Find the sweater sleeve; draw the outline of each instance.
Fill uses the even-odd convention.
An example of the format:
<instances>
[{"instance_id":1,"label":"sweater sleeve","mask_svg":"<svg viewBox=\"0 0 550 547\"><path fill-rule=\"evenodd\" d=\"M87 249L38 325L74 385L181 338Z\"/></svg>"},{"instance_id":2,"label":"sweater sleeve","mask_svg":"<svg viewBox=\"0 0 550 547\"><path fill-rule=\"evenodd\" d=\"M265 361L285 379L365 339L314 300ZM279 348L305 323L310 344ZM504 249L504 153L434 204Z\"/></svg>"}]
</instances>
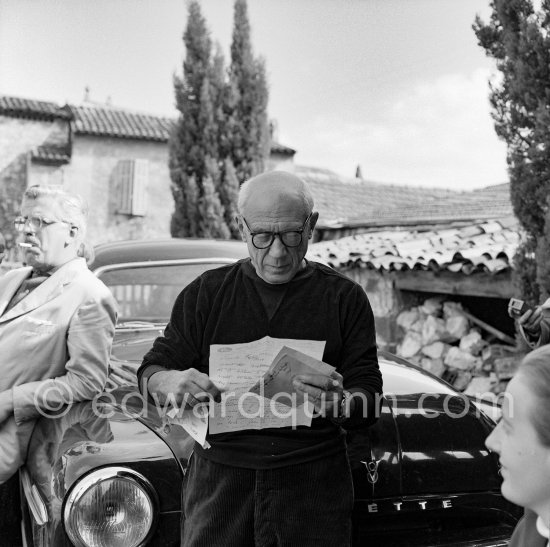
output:
<instances>
[{"instance_id":1,"label":"sweater sleeve","mask_svg":"<svg viewBox=\"0 0 550 547\"><path fill-rule=\"evenodd\" d=\"M353 288L343 299L341 309L341 320L343 327L343 344L339 370L343 377L344 388L352 393L355 401L353 414L343 426L350 428L369 425L375 422L379 415L382 396L382 378L378 363L374 316L367 295L359 285L354 284Z\"/></svg>"},{"instance_id":2,"label":"sweater sleeve","mask_svg":"<svg viewBox=\"0 0 550 547\"><path fill-rule=\"evenodd\" d=\"M142 391L143 386L154 373L167 370L185 370L198 367L200 360L199 356L201 324L200 315L197 311L197 303L202 281L198 278L184 289L178 296L174 304L169 321L162 336L156 338L151 349L145 354L142 363L137 372L138 385Z\"/></svg>"}]
</instances>

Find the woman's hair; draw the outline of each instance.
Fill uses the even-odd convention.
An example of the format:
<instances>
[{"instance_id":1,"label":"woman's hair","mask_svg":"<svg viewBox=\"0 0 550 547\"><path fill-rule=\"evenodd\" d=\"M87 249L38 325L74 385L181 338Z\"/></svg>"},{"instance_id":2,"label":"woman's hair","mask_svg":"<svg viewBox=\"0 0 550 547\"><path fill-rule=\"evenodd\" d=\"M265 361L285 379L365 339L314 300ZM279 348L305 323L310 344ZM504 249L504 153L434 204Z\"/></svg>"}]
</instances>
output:
<instances>
[{"instance_id":1,"label":"woman's hair","mask_svg":"<svg viewBox=\"0 0 550 547\"><path fill-rule=\"evenodd\" d=\"M543 445L550 447L550 345L544 345L526 355L520 364L518 374L522 375L528 382L534 396L535 409L531 416L536 431Z\"/></svg>"},{"instance_id":2,"label":"woman's hair","mask_svg":"<svg viewBox=\"0 0 550 547\"><path fill-rule=\"evenodd\" d=\"M88 208L86 202L78 195L67 192L60 187L52 186L42 186L37 185L29 187L24 193L23 199L26 200L45 198L51 199L57 203L61 210L62 218L58 219L65 221L78 230L77 239L79 243L78 256L84 257L89 264L93 258L93 250L85 241L87 226Z\"/></svg>"}]
</instances>

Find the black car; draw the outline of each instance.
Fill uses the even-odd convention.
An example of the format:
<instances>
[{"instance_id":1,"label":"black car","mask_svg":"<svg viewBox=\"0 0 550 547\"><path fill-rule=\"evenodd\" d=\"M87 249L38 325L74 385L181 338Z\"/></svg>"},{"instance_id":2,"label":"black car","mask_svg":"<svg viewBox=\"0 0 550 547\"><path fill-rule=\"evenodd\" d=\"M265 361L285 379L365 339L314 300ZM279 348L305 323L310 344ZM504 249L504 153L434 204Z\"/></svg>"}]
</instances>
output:
<instances>
[{"instance_id":1,"label":"black car","mask_svg":"<svg viewBox=\"0 0 550 547\"><path fill-rule=\"evenodd\" d=\"M26 544L38 546L180 546L182 485L193 442L186 432L147 402L137 393L135 372L143 356L168 320L172 303L181 289L203 271L248 255L243 243L183 240L118 242L98 247L92 269L113 290L121 309L115 340L108 389L99 399L66 407L57 416L40 419L31 440L26 466L21 470L23 527ZM483 443L495 423L477 405L432 375L390 354L379 352L385 390L381 416L373 427L348 431L348 447L355 488L354 544L373 546L490 546L505 545L521 512L501 497L497 463Z\"/></svg>"}]
</instances>

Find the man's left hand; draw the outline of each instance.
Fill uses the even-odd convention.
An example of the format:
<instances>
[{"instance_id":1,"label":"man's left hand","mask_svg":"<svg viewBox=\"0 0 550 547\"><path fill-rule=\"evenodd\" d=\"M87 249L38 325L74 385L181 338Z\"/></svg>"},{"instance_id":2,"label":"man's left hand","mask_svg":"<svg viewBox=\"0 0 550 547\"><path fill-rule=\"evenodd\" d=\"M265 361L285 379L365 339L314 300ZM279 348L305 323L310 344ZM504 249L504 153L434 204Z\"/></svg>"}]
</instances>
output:
<instances>
[{"instance_id":1,"label":"man's left hand","mask_svg":"<svg viewBox=\"0 0 550 547\"><path fill-rule=\"evenodd\" d=\"M343 376L335 371L330 376L319 374L306 374L296 376L293 380L293 384L297 391L307 395L309 399L313 404L316 412L329 418L334 418L338 417L343 394Z\"/></svg>"},{"instance_id":2,"label":"man's left hand","mask_svg":"<svg viewBox=\"0 0 550 547\"><path fill-rule=\"evenodd\" d=\"M11 390L7 390L0 392L0 424L7 420L13 413L14 411L12 394Z\"/></svg>"}]
</instances>

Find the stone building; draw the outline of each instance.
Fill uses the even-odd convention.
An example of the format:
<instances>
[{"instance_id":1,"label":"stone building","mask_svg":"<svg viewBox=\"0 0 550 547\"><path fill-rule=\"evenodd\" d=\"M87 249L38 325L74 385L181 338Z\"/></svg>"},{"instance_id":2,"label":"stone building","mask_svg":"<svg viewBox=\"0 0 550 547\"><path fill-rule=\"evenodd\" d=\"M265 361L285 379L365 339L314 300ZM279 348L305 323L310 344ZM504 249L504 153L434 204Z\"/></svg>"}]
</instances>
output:
<instances>
[{"instance_id":1,"label":"stone building","mask_svg":"<svg viewBox=\"0 0 550 547\"><path fill-rule=\"evenodd\" d=\"M92 105L77 106L71 105L60 106L55 103L4 96L0 98L0 230L4 230L8 239L14 236L6 230L16 212L25 188L35 184L59 184L83 196L90 205L89 237L93 244L109 240L160 237L169 236L169 226L174 204L171 192L168 165L168 138L174 119L133 112L106 106ZM295 151L276 142L272 142L268 167L292 170Z\"/></svg>"}]
</instances>

